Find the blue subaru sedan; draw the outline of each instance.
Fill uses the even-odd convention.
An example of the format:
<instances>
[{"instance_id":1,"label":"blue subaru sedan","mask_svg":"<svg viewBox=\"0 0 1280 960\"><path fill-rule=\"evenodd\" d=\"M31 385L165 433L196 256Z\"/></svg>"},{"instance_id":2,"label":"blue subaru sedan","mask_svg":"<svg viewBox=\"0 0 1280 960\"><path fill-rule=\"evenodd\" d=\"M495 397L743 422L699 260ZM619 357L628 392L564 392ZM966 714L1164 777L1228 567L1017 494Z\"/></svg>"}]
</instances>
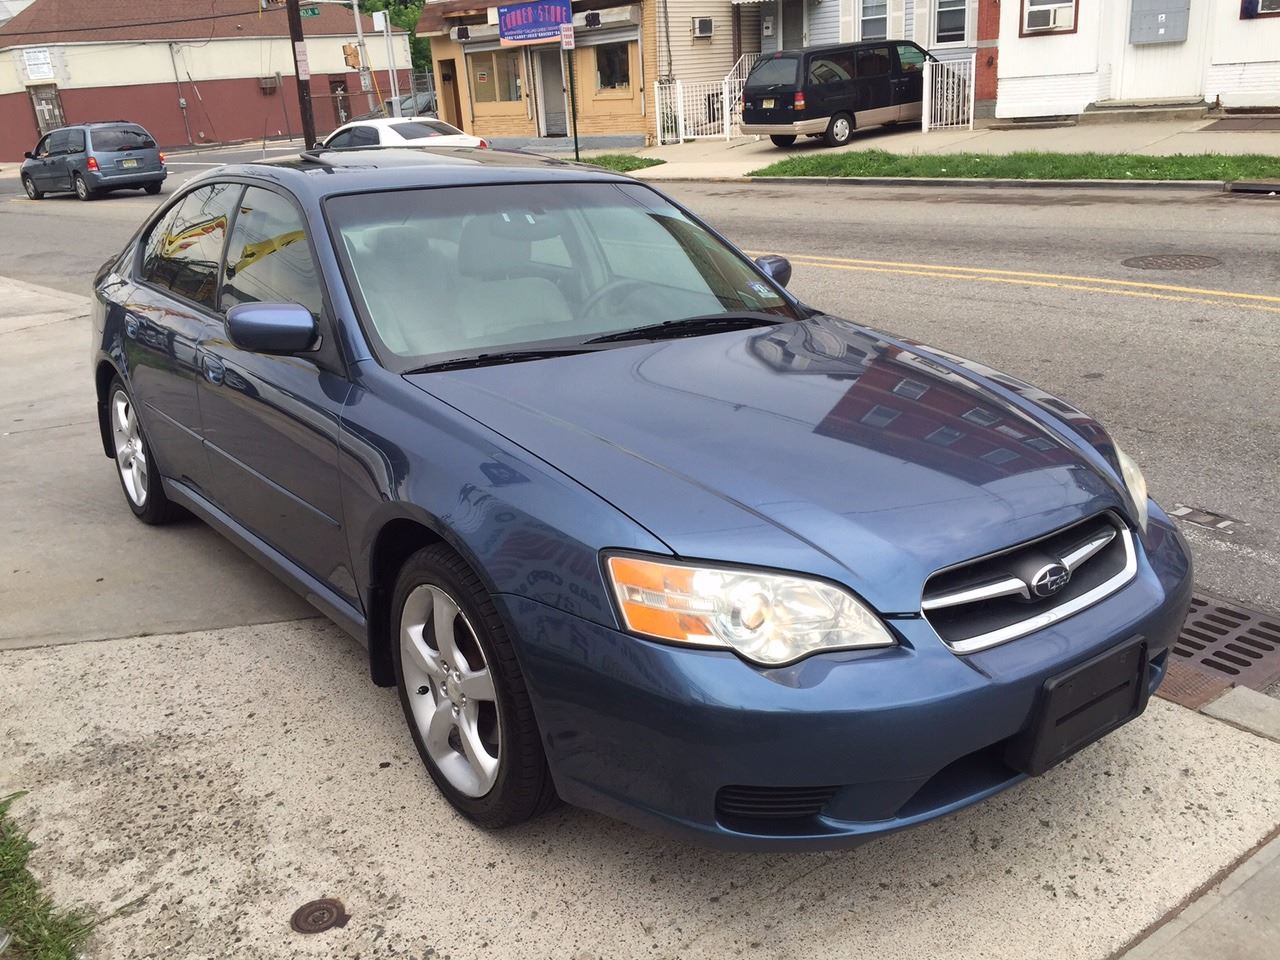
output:
<instances>
[{"instance_id":1,"label":"blue subaru sedan","mask_svg":"<svg viewBox=\"0 0 1280 960\"><path fill-rule=\"evenodd\" d=\"M788 294L789 264L776 256L752 261L690 212L647 185L593 168L488 150L332 150L214 170L180 189L97 276L93 356L103 451L114 460L127 506L146 524L192 513L223 533L366 645L372 682L397 687L410 734L437 789L466 817L490 829L526 821L560 799L647 827L730 848L837 848L949 813L1044 771L1143 712L1189 604L1192 567L1185 543L1148 493L1140 470L1099 424L1066 402L978 363L829 314Z\"/></svg>"}]
</instances>

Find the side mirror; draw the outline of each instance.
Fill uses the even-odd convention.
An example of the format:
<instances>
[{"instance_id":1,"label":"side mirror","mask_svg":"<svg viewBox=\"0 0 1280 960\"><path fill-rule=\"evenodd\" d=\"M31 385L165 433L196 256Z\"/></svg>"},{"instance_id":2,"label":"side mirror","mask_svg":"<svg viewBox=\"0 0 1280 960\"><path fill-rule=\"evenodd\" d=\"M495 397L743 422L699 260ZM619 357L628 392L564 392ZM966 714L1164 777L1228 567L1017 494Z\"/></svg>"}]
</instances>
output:
<instances>
[{"instance_id":1,"label":"side mirror","mask_svg":"<svg viewBox=\"0 0 1280 960\"><path fill-rule=\"evenodd\" d=\"M272 354L292 354L309 350L315 343L318 331L316 322L309 310L298 304L246 303L234 307L227 312L226 327L230 340L238 347L255 353Z\"/></svg>"},{"instance_id":2,"label":"side mirror","mask_svg":"<svg viewBox=\"0 0 1280 960\"><path fill-rule=\"evenodd\" d=\"M785 288L788 284L792 275L792 267L789 261L785 257L774 255L769 255L756 258L755 262L758 267L779 285Z\"/></svg>"},{"instance_id":3,"label":"side mirror","mask_svg":"<svg viewBox=\"0 0 1280 960\"><path fill-rule=\"evenodd\" d=\"M30 151L25 151L23 155L25 159L36 159L35 155Z\"/></svg>"},{"instance_id":4,"label":"side mirror","mask_svg":"<svg viewBox=\"0 0 1280 960\"><path fill-rule=\"evenodd\" d=\"M323 141L317 140L312 145L311 149L316 150L324 149L324 145Z\"/></svg>"}]
</instances>

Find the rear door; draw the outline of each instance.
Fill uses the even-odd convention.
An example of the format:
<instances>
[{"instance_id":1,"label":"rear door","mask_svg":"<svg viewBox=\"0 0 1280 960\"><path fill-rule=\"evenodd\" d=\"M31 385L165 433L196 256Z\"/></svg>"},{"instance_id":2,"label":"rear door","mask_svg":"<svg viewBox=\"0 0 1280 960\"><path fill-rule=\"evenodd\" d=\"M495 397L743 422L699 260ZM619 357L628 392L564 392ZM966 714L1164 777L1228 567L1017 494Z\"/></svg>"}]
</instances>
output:
<instances>
[{"instance_id":1,"label":"rear door","mask_svg":"<svg viewBox=\"0 0 1280 960\"><path fill-rule=\"evenodd\" d=\"M800 78L799 73L800 59L798 55L775 54L761 59L750 73L744 86L744 122L761 124L770 123L791 123L798 118L793 109L794 94L799 88Z\"/></svg>"},{"instance_id":2,"label":"rear door","mask_svg":"<svg viewBox=\"0 0 1280 960\"><path fill-rule=\"evenodd\" d=\"M203 491L207 489L209 470L202 442L197 380L203 373L196 347L223 326L214 311L218 272L230 218L242 188L237 184L209 184L187 194L169 208L145 236L134 291L125 299L125 349L130 388L141 407L143 422L163 475Z\"/></svg>"},{"instance_id":3,"label":"rear door","mask_svg":"<svg viewBox=\"0 0 1280 960\"><path fill-rule=\"evenodd\" d=\"M91 129L89 138L91 151L99 163L99 168L105 177L140 174L152 172L159 173L161 169L157 144L145 129L136 125L100 127Z\"/></svg>"},{"instance_id":4,"label":"rear door","mask_svg":"<svg viewBox=\"0 0 1280 960\"><path fill-rule=\"evenodd\" d=\"M853 48L810 54L807 59L807 78L805 89L807 104L806 114L811 117L829 117L842 112L853 113L857 109Z\"/></svg>"},{"instance_id":5,"label":"rear door","mask_svg":"<svg viewBox=\"0 0 1280 960\"><path fill-rule=\"evenodd\" d=\"M211 491L216 502L245 527L354 604L359 603L347 563L347 542L343 530L337 462L340 419L349 384L330 322L322 282L303 213L287 194L249 185L239 203L226 252L219 306L222 313L244 303L298 303L310 309L321 329L318 349L299 356L275 356L244 351L229 340L221 319L200 344L203 372L199 385L203 432L211 470Z\"/></svg>"},{"instance_id":6,"label":"rear door","mask_svg":"<svg viewBox=\"0 0 1280 960\"><path fill-rule=\"evenodd\" d=\"M898 110L897 119L907 121L920 119L922 112L923 80L924 64L928 56L925 51L913 43L899 43L894 47L897 58L897 70L893 80L893 92L894 104Z\"/></svg>"},{"instance_id":7,"label":"rear door","mask_svg":"<svg viewBox=\"0 0 1280 960\"><path fill-rule=\"evenodd\" d=\"M856 100L857 106L856 122L859 127L889 122L896 120L898 111L893 102L892 81L895 62L890 45L886 44L866 45L855 48Z\"/></svg>"}]
</instances>

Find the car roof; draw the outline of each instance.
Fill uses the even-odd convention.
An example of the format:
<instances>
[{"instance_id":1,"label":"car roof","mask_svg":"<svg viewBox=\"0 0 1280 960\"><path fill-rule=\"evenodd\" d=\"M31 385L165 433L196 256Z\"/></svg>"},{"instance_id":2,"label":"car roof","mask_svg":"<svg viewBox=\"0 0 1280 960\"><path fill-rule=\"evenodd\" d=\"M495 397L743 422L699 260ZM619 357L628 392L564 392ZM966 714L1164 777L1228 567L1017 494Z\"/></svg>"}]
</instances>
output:
<instances>
[{"instance_id":1,"label":"car roof","mask_svg":"<svg viewBox=\"0 0 1280 960\"><path fill-rule=\"evenodd\" d=\"M206 171L191 184L221 177L246 177L278 184L301 198L319 200L332 195L422 187L441 187L522 183L581 182L635 183L634 179L589 165L514 151L458 147L403 147L323 149L255 162L230 164Z\"/></svg>"},{"instance_id":2,"label":"car roof","mask_svg":"<svg viewBox=\"0 0 1280 960\"><path fill-rule=\"evenodd\" d=\"M761 55L760 62L779 56L797 56L826 53L832 51L860 47L870 47L892 45L903 43L914 43L908 40L866 40L810 46L802 48L785 49Z\"/></svg>"},{"instance_id":3,"label":"car roof","mask_svg":"<svg viewBox=\"0 0 1280 960\"><path fill-rule=\"evenodd\" d=\"M401 123L410 122L418 122L424 120L435 120L438 122L444 122L435 117L378 117L364 120L352 120L343 125L344 127L357 124L364 125L371 125L379 127L390 126Z\"/></svg>"}]
</instances>

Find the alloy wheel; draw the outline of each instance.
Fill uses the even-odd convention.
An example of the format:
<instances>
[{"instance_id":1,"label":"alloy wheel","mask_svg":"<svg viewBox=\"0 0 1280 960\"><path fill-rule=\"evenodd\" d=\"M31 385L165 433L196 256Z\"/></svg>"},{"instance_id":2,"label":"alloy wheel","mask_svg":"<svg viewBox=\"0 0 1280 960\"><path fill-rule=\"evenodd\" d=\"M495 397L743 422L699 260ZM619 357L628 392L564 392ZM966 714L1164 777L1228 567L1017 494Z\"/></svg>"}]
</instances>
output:
<instances>
[{"instance_id":1,"label":"alloy wheel","mask_svg":"<svg viewBox=\"0 0 1280 960\"><path fill-rule=\"evenodd\" d=\"M493 788L499 770L501 751L499 708L490 667L472 626L458 604L444 589L431 583L415 587L405 599L400 624L401 661L410 710L432 763L454 788L468 797L483 797Z\"/></svg>"},{"instance_id":2,"label":"alloy wheel","mask_svg":"<svg viewBox=\"0 0 1280 960\"><path fill-rule=\"evenodd\" d=\"M83 178L77 175L74 182L75 193L80 200L87 200L89 196L89 190L86 183Z\"/></svg>"},{"instance_id":3,"label":"alloy wheel","mask_svg":"<svg viewBox=\"0 0 1280 960\"><path fill-rule=\"evenodd\" d=\"M29 177L22 177L22 183L25 191L28 197L33 200L38 199L37 192L33 182Z\"/></svg>"},{"instance_id":4,"label":"alloy wheel","mask_svg":"<svg viewBox=\"0 0 1280 960\"><path fill-rule=\"evenodd\" d=\"M135 409L129 396L122 390L116 390L111 401L111 423L118 469L127 495L138 508L146 505L148 486L148 460Z\"/></svg>"}]
</instances>

